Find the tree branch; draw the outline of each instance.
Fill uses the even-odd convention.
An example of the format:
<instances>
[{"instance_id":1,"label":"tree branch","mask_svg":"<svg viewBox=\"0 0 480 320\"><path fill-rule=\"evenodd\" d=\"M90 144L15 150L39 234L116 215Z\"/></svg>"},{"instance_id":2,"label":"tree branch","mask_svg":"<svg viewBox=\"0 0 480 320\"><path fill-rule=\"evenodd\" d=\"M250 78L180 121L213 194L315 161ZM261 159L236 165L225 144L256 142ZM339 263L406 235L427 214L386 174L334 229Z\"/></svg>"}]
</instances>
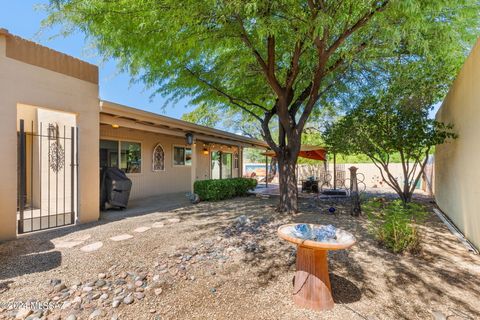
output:
<instances>
[{"instance_id":1,"label":"tree branch","mask_svg":"<svg viewBox=\"0 0 480 320\"><path fill-rule=\"evenodd\" d=\"M300 107L308 97L310 94L313 83L310 82L308 86L302 91L295 101L291 106L289 111L292 117L296 117L295 116L298 111Z\"/></svg>"},{"instance_id":2,"label":"tree branch","mask_svg":"<svg viewBox=\"0 0 480 320\"><path fill-rule=\"evenodd\" d=\"M405 162L406 162L405 156L403 150L400 150L400 155L401 159L402 169L404 177L404 182L403 191L405 195L408 192L409 188L409 181L408 168Z\"/></svg>"},{"instance_id":3,"label":"tree branch","mask_svg":"<svg viewBox=\"0 0 480 320\"><path fill-rule=\"evenodd\" d=\"M281 86L273 73L273 77L270 71L271 68L263 58L251 41L246 30L241 17L236 15L237 22L239 23L241 35L240 36L242 40L245 44L252 52L254 56L261 68L269 84L274 91L279 97L283 97L284 92ZM271 44L266 44L270 48Z\"/></svg>"},{"instance_id":4,"label":"tree branch","mask_svg":"<svg viewBox=\"0 0 480 320\"><path fill-rule=\"evenodd\" d=\"M300 41L296 43L294 51L292 57L289 70L288 70L287 74L285 88L286 86L286 90L288 93L291 89L298 75L300 70L299 66L299 62L302 52L303 43L304 42Z\"/></svg>"},{"instance_id":5,"label":"tree branch","mask_svg":"<svg viewBox=\"0 0 480 320\"><path fill-rule=\"evenodd\" d=\"M262 131L262 136L267 143L273 151L277 152L276 153L280 151L280 149L273 139L269 126L269 124L272 118L276 113L277 107L277 102L275 105L270 111L266 112L263 121L261 121Z\"/></svg>"},{"instance_id":6,"label":"tree branch","mask_svg":"<svg viewBox=\"0 0 480 320\"><path fill-rule=\"evenodd\" d=\"M341 66L342 66L345 61L344 57L341 57L334 62L334 64L327 68L326 72L325 70L325 75L329 74L333 72L339 68ZM354 55L358 54L364 50L366 47L367 49L367 41L363 41L359 46L354 49L356 50L352 50L352 54Z\"/></svg>"},{"instance_id":7,"label":"tree branch","mask_svg":"<svg viewBox=\"0 0 480 320\"><path fill-rule=\"evenodd\" d=\"M267 39L267 61L268 73L269 77L275 78L275 37L270 35Z\"/></svg>"},{"instance_id":8,"label":"tree branch","mask_svg":"<svg viewBox=\"0 0 480 320\"><path fill-rule=\"evenodd\" d=\"M381 159L377 158L372 154L371 153L367 153L367 157L368 155L374 163L374 165L377 161L381 166L387 175L388 179L388 180L384 178L383 172L384 171L380 170L382 177L387 184L395 190L402 199L403 199L403 194L402 189L399 184L398 182L388 169L388 161L387 163L382 161Z\"/></svg>"},{"instance_id":9,"label":"tree branch","mask_svg":"<svg viewBox=\"0 0 480 320\"><path fill-rule=\"evenodd\" d=\"M318 98L333 87L338 79L335 80L333 80L326 88L319 92L317 92L317 97L313 103L309 105L310 101L310 100L302 114L299 119L297 129L300 131L302 131L304 127L309 116L313 109L313 107L318 100ZM310 98L311 100L311 96L310 94Z\"/></svg>"},{"instance_id":10,"label":"tree branch","mask_svg":"<svg viewBox=\"0 0 480 320\"><path fill-rule=\"evenodd\" d=\"M372 156L369 156L374 164L379 170L383 180L388 185L397 192L398 195L401 196L402 192L398 184L399 183L393 183L388 181L385 177L383 171L384 170L383 165L379 160ZM381 164L379 166L378 162L379 163Z\"/></svg>"},{"instance_id":11,"label":"tree branch","mask_svg":"<svg viewBox=\"0 0 480 320\"><path fill-rule=\"evenodd\" d=\"M194 72L190 69L190 68L186 67L184 68L194 77L199 81L215 91L222 96L223 96L229 100L230 102L243 110L248 113L261 122L262 122L262 119L257 115L253 112L244 106L237 102L238 101L243 102L243 100L241 99L236 98L230 95L221 89L202 78ZM269 110L263 107L262 108L262 109L267 110Z\"/></svg>"},{"instance_id":12,"label":"tree branch","mask_svg":"<svg viewBox=\"0 0 480 320\"><path fill-rule=\"evenodd\" d=\"M327 55L329 56L338 49L343 42L351 35L356 31L366 24L376 13L383 11L386 7L390 0L385 0L379 4L381 5L376 6L369 12L364 15L354 24L349 28L345 29L343 33L339 36L327 50ZM377 3L375 0L375 4Z\"/></svg>"},{"instance_id":13,"label":"tree branch","mask_svg":"<svg viewBox=\"0 0 480 320\"><path fill-rule=\"evenodd\" d=\"M425 159L422 164L420 168L420 169L419 173L418 173L414 183L412 185L410 189L410 194L413 194L415 187L417 184L420 178L424 171L425 167L428 162L428 156L430 149L430 147L428 147L425 153Z\"/></svg>"}]
</instances>

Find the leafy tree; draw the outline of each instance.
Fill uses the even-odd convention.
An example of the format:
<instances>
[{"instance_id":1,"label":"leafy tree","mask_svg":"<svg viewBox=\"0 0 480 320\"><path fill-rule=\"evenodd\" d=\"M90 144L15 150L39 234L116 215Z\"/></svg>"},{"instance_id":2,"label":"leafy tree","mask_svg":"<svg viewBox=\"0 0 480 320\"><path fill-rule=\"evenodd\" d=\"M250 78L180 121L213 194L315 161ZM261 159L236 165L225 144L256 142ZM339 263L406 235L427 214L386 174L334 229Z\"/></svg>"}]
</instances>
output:
<instances>
[{"instance_id":1,"label":"leafy tree","mask_svg":"<svg viewBox=\"0 0 480 320\"><path fill-rule=\"evenodd\" d=\"M449 83L448 79L452 73L444 69L427 68L416 61L402 67L394 64L395 71L386 85L373 95L365 97L358 106L351 110L341 120L326 129L325 138L331 149L344 154L366 154L378 168L383 179L400 197L402 201L406 203L411 201L414 190L422 174L431 150L436 145L444 143L447 139L456 138L456 134L452 131L454 125L441 123L429 118L430 107L439 100L447 90L445 83ZM389 167L395 155L399 155L403 174L403 182L398 181L391 172ZM417 78L410 77L416 73Z\"/></svg>"},{"instance_id":2,"label":"leafy tree","mask_svg":"<svg viewBox=\"0 0 480 320\"><path fill-rule=\"evenodd\" d=\"M261 139L261 129L258 122L248 114L240 112L235 109L226 109L215 107L209 107L203 104L190 112L183 114L181 118L183 120L202 125L212 127L219 127L228 131L246 136L256 139Z\"/></svg>"},{"instance_id":3,"label":"leafy tree","mask_svg":"<svg viewBox=\"0 0 480 320\"><path fill-rule=\"evenodd\" d=\"M261 139L261 128L259 127L259 123L248 114L240 112L235 109L228 109L216 108L216 110L201 105L189 113L183 114L181 118L182 120L211 127L219 127L234 133L241 134L256 139ZM252 148L244 148L244 157L246 162L265 162L264 149ZM276 164L275 158L272 158L269 165L273 168Z\"/></svg>"},{"instance_id":4,"label":"leafy tree","mask_svg":"<svg viewBox=\"0 0 480 320\"><path fill-rule=\"evenodd\" d=\"M276 153L279 162L280 196L279 211L297 212L297 189L295 167L300 149L302 132L314 109L335 101L347 101L363 94L359 88L378 71L377 65L399 52L407 59L423 59L427 57L434 63L434 58L441 56L449 64L462 58L464 41L473 42L472 34L478 25L478 0L342 0L287 0L273 1L245 0L213 1L191 0L182 1L174 0L50 0L48 24L65 23L67 32L77 28L86 33L105 58L113 57L136 78L157 89L159 93L178 99L189 96L194 103L207 105L211 108L237 109L248 114L260 124L263 138ZM274 122L279 131L275 139L271 129Z\"/></svg>"},{"instance_id":5,"label":"leafy tree","mask_svg":"<svg viewBox=\"0 0 480 320\"><path fill-rule=\"evenodd\" d=\"M254 148L247 148L245 149L244 150L244 156L246 160L244 161L248 162L259 163L264 163L265 161L265 156L261 154L261 153L265 152L263 150Z\"/></svg>"},{"instance_id":6,"label":"leafy tree","mask_svg":"<svg viewBox=\"0 0 480 320\"><path fill-rule=\"evenodd\" d=\"M216 112L212 112L207 105L203 104L192 111L188 113L184 113L181 118L182 120L209 127L216 127L221 122L222 118L220 114Z\"/></svg>"}]
</instances>

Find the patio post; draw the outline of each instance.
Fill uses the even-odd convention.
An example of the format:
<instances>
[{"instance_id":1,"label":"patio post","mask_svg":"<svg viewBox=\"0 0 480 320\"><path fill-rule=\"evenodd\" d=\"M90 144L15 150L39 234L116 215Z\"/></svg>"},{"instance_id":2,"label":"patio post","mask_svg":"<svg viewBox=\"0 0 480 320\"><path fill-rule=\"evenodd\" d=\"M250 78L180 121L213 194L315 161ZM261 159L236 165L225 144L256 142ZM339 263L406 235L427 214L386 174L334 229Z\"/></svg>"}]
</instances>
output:
<instances>
[{"instance_id":1,"label":"patio post","mask_svg":"<svg viewBox=\"0 0 480 320\"><path fill-rule=\"evenodd\" d=\"M194 193L194 184L196 180L197 159L197 154L196 146L197 142L195 138L194 144L193 142L191 146L190 145L191 151L191 155L190 178L191 179L190 190L191 193Z\"/></svg>"},{"instance_id":2,"label":"patio post","mask_svg":"<svg viewBox=\"0 0 480 320\"><path fill-rule=\"evenodd\" d=\"M350 186L351 208L351 215L357 217L361 214L361 210L359 194L357 178L357 170L359 169L353 166L349 168L350 172Z\"/></svg>"},{"instance_id":3,"label":"patio post","mask_svg":"<svg viewBox=\"0 0 480 320\"><path fill-rule=\"evenodd\" d=\"M333 189L336 190L336 153L334 153L333 156Z\"/></svg>"},{"instance_id":4,"label":"patio post","mask_svg":"<svg viewBox=\"0 0 480 320\"><path fill-rule=\"evenodd\" d=\"M237 146L238 150L238 163L237 161L238 167L238 177L243 177L243 150L244 148L240 145Z\"/></svg>"},{"instance_id":5,"label":"patio post","mask_svg":"<svg viewBox=\"0 0 480 320\"><path fill-rule=\"evenodd\" d=\"M268 188L268 157L266 154L265 159L265 163L266 173L265 180L266 188Z\"/></svg>"}]
</instances>

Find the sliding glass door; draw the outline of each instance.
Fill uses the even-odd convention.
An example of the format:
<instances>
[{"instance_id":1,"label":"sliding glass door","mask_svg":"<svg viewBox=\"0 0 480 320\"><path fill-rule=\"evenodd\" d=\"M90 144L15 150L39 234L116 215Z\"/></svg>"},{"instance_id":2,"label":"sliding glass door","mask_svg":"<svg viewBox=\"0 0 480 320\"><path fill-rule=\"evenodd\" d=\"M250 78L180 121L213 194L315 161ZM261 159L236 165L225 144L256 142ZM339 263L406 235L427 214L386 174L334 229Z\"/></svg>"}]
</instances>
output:
<instances>
[{"instance_id":1,"label":"sliding glass door","mask_svg":"<svg viewBox=\"0 0 480 320\"><path fill-rule=\"evenodd\" d=\"M222 161L222 171L221 169L222 175L221 179L232 178L232 154L230 153L222 153L221 157Z\"/></svg>"},{"instance_id":2,"label":"sliding glass door","mask_svg":"<svg viewBox=\"0 0 480 320\"><path fill-rule=\"evenodd\" d=\"M233 169L232 166L233 162L231 153L224 153L220 151L211 152L211 179L221 179L232 178L232 173Z\"/></svg>"},{"instance_id":3,"label":"sliding glass door","mask_svg":"<svg viewBox=\"0 0 480 320\"><path fill-rule=\"evenodd\" d=\"M220 163L221 154L220 152L214 151L215 152L211 152L211 179L221 179L221 170L220 172L221 161Z\"/></svg>"}]
</instances>

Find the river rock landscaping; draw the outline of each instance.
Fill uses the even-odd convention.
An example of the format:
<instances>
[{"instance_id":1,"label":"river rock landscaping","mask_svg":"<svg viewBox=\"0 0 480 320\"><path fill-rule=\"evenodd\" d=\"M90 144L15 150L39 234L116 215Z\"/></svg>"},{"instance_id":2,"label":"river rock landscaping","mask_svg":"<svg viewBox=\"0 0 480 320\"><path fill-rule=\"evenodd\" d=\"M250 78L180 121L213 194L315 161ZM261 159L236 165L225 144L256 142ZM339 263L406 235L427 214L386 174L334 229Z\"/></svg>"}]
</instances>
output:
<instances>
[{"instance_id":1,"label":"river rock landscaping","mask_svg":"<svg viewBox=\"0 0 480 320\"><path fill-rule=\"evenodd\" d=\"M276 230L282 224L294 222L330 224L348 231L357 237L357 244L349 250L330 253L330 269L335 305L334 309L321 314L323 319L477 319L480 314L480 259L466 250L433 213L422 227L422 249L418 255L394 254L379 246L368 232L366 217L354 218L349 215L348 202L321 202L315 207L307 200L301 200L301 213L295 216L281 215L275 212L276 199L247 197L212 203L204 203L133 216L111 221L101 220L96 223L40 233L0 244L0 319L308 319L319 319L320 313L298 308L292 302L292 279L295 268L295 248L277 237ZM326 214L331 206L336 207L335 214Z\"/></svg>"}]
</instances>

